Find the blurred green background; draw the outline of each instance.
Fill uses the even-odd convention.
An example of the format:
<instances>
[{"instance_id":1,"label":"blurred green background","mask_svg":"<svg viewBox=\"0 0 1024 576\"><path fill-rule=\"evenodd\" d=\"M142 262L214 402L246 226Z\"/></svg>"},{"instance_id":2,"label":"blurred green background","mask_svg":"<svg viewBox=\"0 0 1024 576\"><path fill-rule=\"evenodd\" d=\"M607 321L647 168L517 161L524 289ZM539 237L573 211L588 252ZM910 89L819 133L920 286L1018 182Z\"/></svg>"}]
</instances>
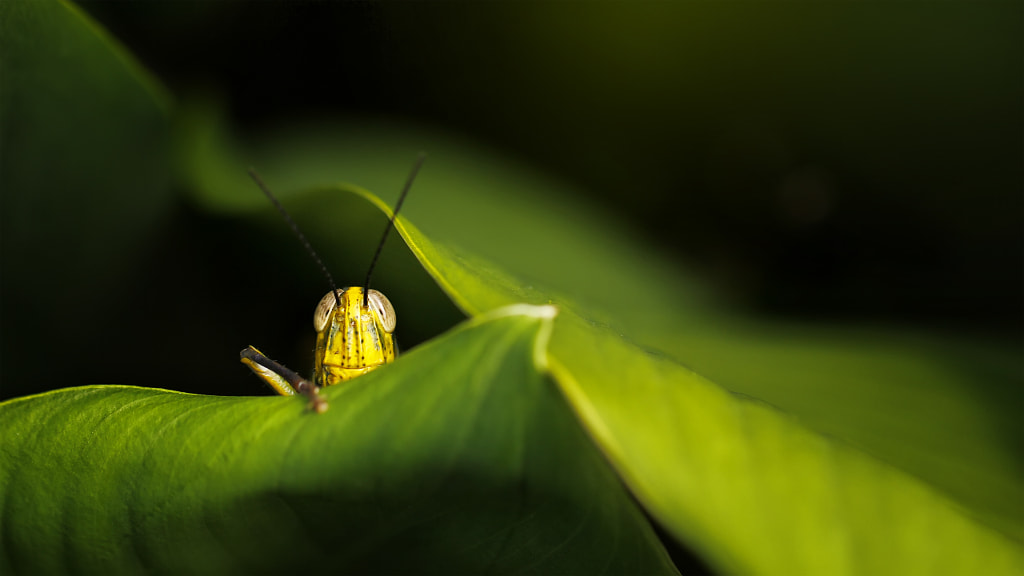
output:
<instances>
[{"instance_id":1,"label":"blurred green background","mask_svg":"<svg viewBox=\"0 0 1024 576\"><path fill-rule=\"evenodd\" d=\"M593 211L610 214L637 240L704 279L719 303L757 315L801 319L834 325L880 323L1019 345L1024 315L1022 249L1022 22L1015 3L913 5L773 3L762 5L571 3L496 4L136 3L87 2L81 5L169 88L174 102L213 93L242 139L303 122L388 121L451 134L546 173L579 193L580 219ZM232 255L251 250L294 248L254 246L235 222L199 217L186 202L177 202L174 217L152 232L162 247L147 269L88 327L93 338L69 352L75 376L37 341L3 356L2 397L74 383L128 382L151 361L137 347L143 342L181 352L173 365L147 370L150 384L180 388L187 375L202 368L216 381L242 379L230 362L219 368L198 360L203 345L230 340L232 353L253 338L254 325L226 326L219 309L230 294L263 290L263 275L317 274L306 261L293 270L253 272ZM294 320L283 310L268 330L290 342L306 331L311 298L299 296ZM10 301L13 268L5 276L4 332L47 334ZM110 363L97 354L110 342L128 349L133 360ZM154 323L155 301L176 311ZM37 213L35 225L54 227L49 214ZM456 206L443 207L458 218L474 219ZM68 262L50 261L45 266L59 272ZM34 246L16 246L19 255L32 254ZM388 199L396 192L372 188Z\"/></svg>"},{"instance_id":2,"label":"blurred green background","mask_svg":"<svg viewBox=\"0 0 1024 576\"><path fill-rule=\"evenodd\" d=\"M98 3L85 5L174 89L202 82L224 91L236 120L243 127L336 115L385 115L433 124L469 135L567 179L590 193L585 200L621 214L654 244L699 264L739 303L761 311L844 318L914 321L950 327L1019 329L1022 317L1021 220L1022 216L1020 22L1010 5L913 7L773 5L743 7L595 4L373 6L242 4L153 7Z\"/></svg>"},{"instance_id":3,"label":"blurred green background","mask_svg":"<svg viewBox=\"0 0 1024 576\"><path fill-rule=\"evenodd\" d=\"M798 315L819 320L885 320L951 330L1019 332L1024 311L1021 258L1022 180L1021 12L1013 3L879 6L794 4L736 5L647 3L415 4L173 4L157 6L88 2L84 5L177 93L197 85L215 88L225 97L234 122L244 130L328 117L386 117L425 124L464 135L558 176L587 194L578 200L616 214L651 245L697 267L733 303L758 313Z\"/></svg>"}]
</instances>

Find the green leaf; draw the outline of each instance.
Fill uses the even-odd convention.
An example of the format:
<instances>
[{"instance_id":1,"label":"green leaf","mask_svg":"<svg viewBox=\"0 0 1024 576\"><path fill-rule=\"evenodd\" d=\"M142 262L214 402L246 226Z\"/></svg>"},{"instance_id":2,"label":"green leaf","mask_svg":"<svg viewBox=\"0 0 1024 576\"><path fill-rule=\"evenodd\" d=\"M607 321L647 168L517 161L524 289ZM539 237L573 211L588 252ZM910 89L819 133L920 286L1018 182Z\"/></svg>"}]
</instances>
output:
<instances>
[{"instance_id":1,"label":"green leaf","mask_svg":"<svg viewBox=\"0 0 1024 576\"><path fill-rule=\"evenodd\" d=\"M3 504L0 561L5 573L129 572L404 572L671 573L675 571L648 524L582 431L554 385L543 374L553 308L514 306L470 321L382 369L325 392L331 407L325 415L312 414L297 397L234 398L201 396L144 388L101 386L68 389L0 403L0 500Z\"/></svg>"},{"instance_id":2,"label":"green leaf","mask_svg":"<svg viewBox=\"0 0 1024 576\"><path fill-rule=\"evenodd\" d=\"M429 240L402 217L396 227L432 275L464 310L476 315L508 302L553 302L563 311L556 322L551 350L553 373L581 419L641 502L682 540L700 550L723 572L786 574L932 573L937 569L951 573L1013 574L1024 570L1024 555L1018 543L970 517L950 499L922 482L843 444L810 431L793 418L769 406L731 394L661 354L641 349L602 324L577 312L570 300L523 288L522 283L478 259Z\"/></svg>"}]
</instances>

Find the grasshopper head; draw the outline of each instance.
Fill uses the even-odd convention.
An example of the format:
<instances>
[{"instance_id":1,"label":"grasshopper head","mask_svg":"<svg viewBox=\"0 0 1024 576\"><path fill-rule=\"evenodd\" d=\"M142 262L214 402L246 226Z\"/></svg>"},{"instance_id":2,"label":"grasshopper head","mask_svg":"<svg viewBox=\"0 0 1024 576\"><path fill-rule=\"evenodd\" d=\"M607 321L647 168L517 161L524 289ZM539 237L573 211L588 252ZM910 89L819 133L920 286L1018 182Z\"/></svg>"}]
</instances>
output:
<instances>
[{"instance_id":1,"label":"grasshopper head","mask_svg":"<svg viewBox=\"0 0 1024 576\"><path fill-rule=\"evenodd\" d=\"M372 289L368 291L365 307L362 287L349 287L336 292L329 292L321 299L314 314L314 327L317 333L317 342L315 354L314 383L321 386L336 384L369 371L394 360L395 354L392 334L396 325L396 315L390 302L381 292Z\"/></svg>"}]
</instances>

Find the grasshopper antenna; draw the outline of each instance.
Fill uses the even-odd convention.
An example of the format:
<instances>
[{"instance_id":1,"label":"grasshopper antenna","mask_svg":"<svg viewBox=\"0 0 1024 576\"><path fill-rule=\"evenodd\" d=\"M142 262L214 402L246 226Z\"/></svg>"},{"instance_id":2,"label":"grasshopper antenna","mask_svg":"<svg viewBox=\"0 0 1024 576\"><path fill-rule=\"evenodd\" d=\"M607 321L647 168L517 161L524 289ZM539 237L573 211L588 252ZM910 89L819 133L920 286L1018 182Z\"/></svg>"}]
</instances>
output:
<instances>
[{"instance_id":1,"label":"grasshopper antenna","mask_svg":"<svg viewBox=\"0 0 1024 576\"><path fill-rule=\"evenodd\" d=\"M426 158L426 154L421 152L418 156L404 187L395 206L393 213L386 226L384 232L378 245L368 271L364 285L363 294L363 307L368 306L368 294L371 277L387 238L393 226L398 213L414 181Z\"/></svg>"},{"instance_id":2,"label":"grasshopper antenna","mask_svg":"<svg viewBox=\"0 0 1024 576\"><path fill-rule=\"evenodd\" d=\"M293 232L304 246L307 251L317 263L328 282L337 305L340 309L341 303L338 294L338 290L332 276L318 255L288 213L276 198L270 191L254 168L250 167L247 172L272 203L282 216Z\"/></svg>"}]
</instances>

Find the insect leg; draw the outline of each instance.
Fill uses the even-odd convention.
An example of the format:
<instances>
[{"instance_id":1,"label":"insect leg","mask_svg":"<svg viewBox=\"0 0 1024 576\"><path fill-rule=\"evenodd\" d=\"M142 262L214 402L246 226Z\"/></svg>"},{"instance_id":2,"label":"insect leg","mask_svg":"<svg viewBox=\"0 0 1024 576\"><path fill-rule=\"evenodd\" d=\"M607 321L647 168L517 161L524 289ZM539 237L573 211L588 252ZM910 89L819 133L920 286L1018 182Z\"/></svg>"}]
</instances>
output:
<instances>
[{"instance_id":1,"label":"insect leg","mask_svg":"<svg viewBox=\"0 0 1024 576\"><path fill-rule=\"evenodd\" d=\"M328 405L326 400L319 395L319 388L293 371L267 357L253 346L249 346L240 353L241 362L245 364L258 376L262 379L281 395L289 396L299 394L307 396L310 400L310 407L318 413L326 412Z\"/></svg>"}]
</instances>

